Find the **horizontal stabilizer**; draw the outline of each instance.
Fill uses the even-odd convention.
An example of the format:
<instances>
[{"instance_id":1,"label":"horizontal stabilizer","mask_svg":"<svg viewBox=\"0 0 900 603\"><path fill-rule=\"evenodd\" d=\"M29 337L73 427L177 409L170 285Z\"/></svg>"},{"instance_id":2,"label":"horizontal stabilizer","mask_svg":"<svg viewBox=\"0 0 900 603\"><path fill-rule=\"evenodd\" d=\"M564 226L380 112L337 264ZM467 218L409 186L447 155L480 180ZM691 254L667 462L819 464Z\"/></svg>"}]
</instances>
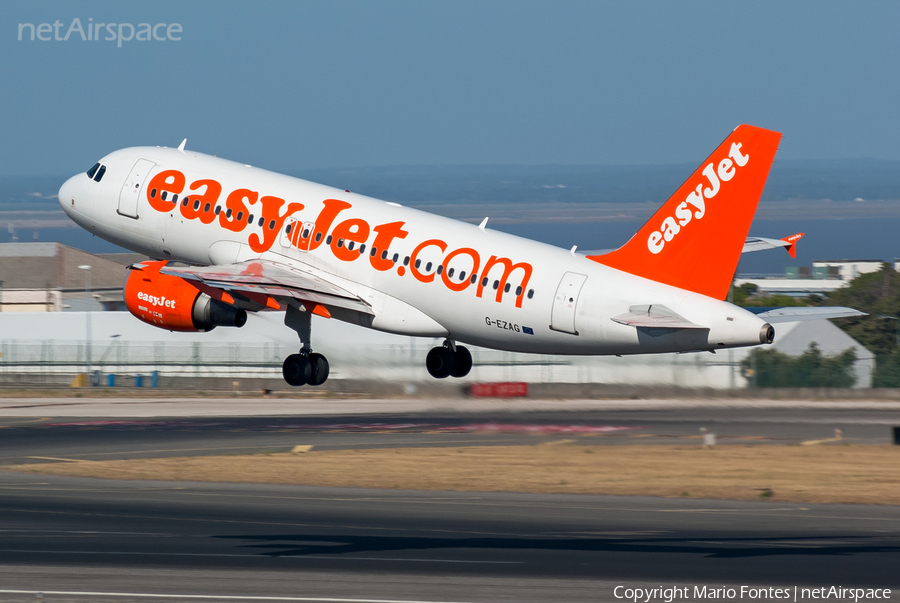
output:
<instances>
[{"instance_id":1,"label":"horizontal stabilizer","mask_svg":"<svg viewBox=\"0 0 900 603\"><path fill-rule=\"evenodd\" d=\"M628 313L610 318L613 322L638 328L696 329L703 329L708 328L688 321L663 305L650 305L648 306L632 306Z\"/></svg>"},{"instance_id":2,"label":"horizontal stabilizer","mask_svg":"<svg viewBox=\"0 0 900 603\"><path fill-rule=\"evenodd\" d=\"M866 316L866 313L847 307L798 307L762 308L746 307L745 309L770 323L778 323L854 317Z\"/></svg>"},{"instance_id":3,"label":"horizontal stabilizer","mask_svg":"<svg viewBox=\"0 0 900 603\"><path fill-rule=\"evenodd\" d=\"M199 267L188 267L164 266L160 272L185 279L204 286L231 292L243 292L268 296L284 299L292 299L354 310L369 314L373 313L372 309L364 300L344 289L306 272L265 260L254 260L236 264Z\"/></svg>"}]
</instances>

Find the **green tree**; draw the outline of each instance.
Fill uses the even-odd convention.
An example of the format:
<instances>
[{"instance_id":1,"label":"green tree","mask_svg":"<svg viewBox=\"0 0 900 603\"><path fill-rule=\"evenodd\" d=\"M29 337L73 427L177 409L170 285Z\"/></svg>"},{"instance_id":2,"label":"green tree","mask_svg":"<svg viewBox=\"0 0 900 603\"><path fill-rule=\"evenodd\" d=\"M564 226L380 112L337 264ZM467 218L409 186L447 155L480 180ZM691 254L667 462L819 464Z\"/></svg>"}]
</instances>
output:
<instances>
[{"instance_id":1,"label":"green tree","mask_svg":"<svg viewBox=\"0 0 900 603\"><path fill-rule=\"evenodd\" d=\"M793 357L772 349L755 349L742 363L745 373L752 376L751 380L758 387L851 387L856 380L852 370L856 357L855 351L851 348L836 356L824 356L814 342L801 356Z\"/></svg>"},{"instance_id":2,"label":"green tree","mask_svg":"<svg viewBox=\"0 0 900 603\"><path fill-rule=\"evenodd\" d=\"M890 265L885 264L881 271L858 276L847 287L832 292L829 296L830 305L838 305L847 306L868 313L868 316L840 319L836 319L834 323L879 357L889 356L896 350L897 344L896 328L900 328L896 321L878 317L883 316L900 317L900 276Z\"/></svg>"}]
</instances>

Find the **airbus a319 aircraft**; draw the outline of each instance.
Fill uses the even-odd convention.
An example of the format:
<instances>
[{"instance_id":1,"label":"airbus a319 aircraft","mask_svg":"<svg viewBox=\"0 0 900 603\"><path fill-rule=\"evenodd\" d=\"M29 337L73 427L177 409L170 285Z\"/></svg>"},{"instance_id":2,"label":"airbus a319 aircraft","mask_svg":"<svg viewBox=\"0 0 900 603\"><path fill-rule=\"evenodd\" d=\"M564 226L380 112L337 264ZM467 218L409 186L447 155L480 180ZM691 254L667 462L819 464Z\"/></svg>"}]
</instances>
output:
<instances>
[{"instance_id":1,"label":"airbus a319 aircraft","mask_svg":"<svg viewBox=\"0 0 900 603\"><path fill-rule=\"evenodd\" d=\"M472 367L472 356L463 343L510 351L548 354L607 355L708 351L773 343L773 322L860 314L845 308L769 310L759 316L725 301L742 251L774 247L792 247L801 234L781 240L746 238L781 137L777 132L742 124L735 130L621 249L589 256L488 229L486 220L477 226L185 149L185 141L178 148L136 147L111 152L86 172L71 177L59 190L59 204L75 222L98 237L157 259L132 266L124 288L127 309L142 321L171 331L207 331L218 326L242 327L249 312L284 310L284 323L299 334L300 350L284 359L283 376L290 385L321 385L329 375L328 360L311 349L311 318L313 314L391 333L445 339L424 358L428 373L437 378L466 376Z\"/></svg>"}]
</instances>

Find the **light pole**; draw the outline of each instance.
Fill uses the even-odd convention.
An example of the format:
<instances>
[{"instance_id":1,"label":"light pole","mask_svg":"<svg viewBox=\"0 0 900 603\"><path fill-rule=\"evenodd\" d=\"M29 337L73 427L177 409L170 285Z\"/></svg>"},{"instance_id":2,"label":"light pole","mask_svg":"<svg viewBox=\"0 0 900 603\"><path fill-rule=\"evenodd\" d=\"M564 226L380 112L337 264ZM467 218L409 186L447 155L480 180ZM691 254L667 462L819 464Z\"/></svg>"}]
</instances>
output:
<instances>
[{"instance_id":1,"label":"light pole","mask_svg":"<svg viewBox=\"0 0 900 603\"><path fill-rule=\"evenodd\" d=\"M86 322L86 370L88 381L90 384L91 362L91 286L90 281L91 269L91 265L80 265L78 268L85 271L86 287L86 306L85 310Z\"/></svg>"},{"instance_id":2,"label":"light pole","mask_svg":"<svg viewBox=\"0 0 900 603\"><path fill-rule=\"evenodd\" d=\"M896 321L894 323L895 327L896 349L900 349L900 327L900 317L884 315L878 315L878 318Z\"/></svg>"}]
</instances>

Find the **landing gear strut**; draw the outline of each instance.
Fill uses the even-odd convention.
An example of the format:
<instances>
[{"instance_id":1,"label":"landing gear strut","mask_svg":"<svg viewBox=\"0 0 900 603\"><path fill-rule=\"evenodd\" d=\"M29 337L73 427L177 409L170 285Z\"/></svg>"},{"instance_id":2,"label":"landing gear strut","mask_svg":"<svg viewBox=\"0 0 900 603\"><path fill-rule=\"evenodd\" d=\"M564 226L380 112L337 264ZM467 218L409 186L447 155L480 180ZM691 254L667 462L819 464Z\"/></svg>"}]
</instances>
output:
<instances>
[{"instance_id":1,"label":"landing gear strut","mask_svg":"<svg viewBox=\"0 0 900 603\"><path fill-rule=\"evenodd\" d=\"M329 373L329 364L324 355L312 352L311 345L311 316L309 312L302 311L289 305L285 315L285 325L296 331L301 339L301 349L299 353L290 355L284 360L282 369L285 381L292 386L310 385L315 386L321 385L327 380Z\"/></svg>"},{"instance_id":2,"label":"landing gear strut","mask_svg":"<svg viewBox=\"0 0 900 603\"><path fill-rule=\"evenodd\" d=\"M426 358L426 367L431 376L442 379L450 376L459 378L467 375L472 367L472 356L468 349L457 345L448 339L441 347L436 347L430 350Z\"/></svg>"}]
</instances>

